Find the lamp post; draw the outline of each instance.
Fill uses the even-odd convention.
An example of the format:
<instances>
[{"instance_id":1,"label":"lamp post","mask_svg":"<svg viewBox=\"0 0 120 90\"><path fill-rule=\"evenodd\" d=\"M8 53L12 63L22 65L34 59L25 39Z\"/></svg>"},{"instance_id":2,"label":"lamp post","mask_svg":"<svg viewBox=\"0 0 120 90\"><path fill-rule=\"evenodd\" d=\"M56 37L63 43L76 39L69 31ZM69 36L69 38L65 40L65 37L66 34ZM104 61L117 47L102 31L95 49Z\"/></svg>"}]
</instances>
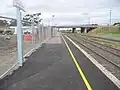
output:
<instances>
[{"instance_id":1,"label":"lamp post","mask_svg":"<svg viewBox=\"0 0 120 90\"><path fill-rule=\"evenodd\" d=\"M110 31L111 22L112 18L111 19L112 14L111 16L112 12L112 10L110 8L109 13L109 25L108 23L109 31Z\"/></svg>"},{"instance_id":2,"label":"lamp post","mask_svg":"<svg viewBox=\"0 0 120 90\"><path fill-rule=\"evenodd\" d=\"M83 15L87 16L88 20L87 24L90 24L91 22L91 18L88 13L83 13Z\"/></svg>"},{"instance_id":3,"label":"lamp post","mask_svg":"<svg viewBox=\"0 0 120 90\"><path fill-rule=\"evenodd\" d=\"M112 17L111 19L112 14L112 10L110 8L109 17L109 25L110 27L111 23Z\"/></svg>"},{"instance_id":4,"label":"lamp post","mask_svg":"<svg viewBox=\"0 0 120 90\"><path fill-rule=\"evenodd\" d=\"M50 26L50 20L48 20L48 26Z\"/></svg>"},{"instance_id":5,"label":"lamp post","mask_svg":"<svg viewBox=\"0 0 120 90\"><path fill-rule=\"evenodd\" d=\"M38 28L39 40L41 43L42 41L42 37L41 39L42 33L41 30L42 32L41 27L41 23L43 19L42 18L40 19L39 17Z\"/></svg>"},{"instance_id":6,"label":"lamp post","mask_svg":"<svg viewBox=\"0 0 120 90\"><path fill-rule=\"evenodd\" d=\"M88 24L91 24L91 18L92 17L88 16Z\"/></svg>"},{"instance_id":7,"label":"lamp post","mask_svg":"<svg viewBox=\"0 0 120 90\"><path fill-rule=\"evenodd\" d=\"M51 27L52 25L52 30L53 36L55 36L54 25L54 19L55 15L52 15L52 23Z\"/></svg>"},{"instance_id":8,"label":"lamp post","mask_svg":"<svg viewBox=\"0 0 120 90\"><path fill-rule=\"evenodd\" d=\"M52 15L52 27L54 24L53 22L55 15Z\"/></svg>"}]
</instances>

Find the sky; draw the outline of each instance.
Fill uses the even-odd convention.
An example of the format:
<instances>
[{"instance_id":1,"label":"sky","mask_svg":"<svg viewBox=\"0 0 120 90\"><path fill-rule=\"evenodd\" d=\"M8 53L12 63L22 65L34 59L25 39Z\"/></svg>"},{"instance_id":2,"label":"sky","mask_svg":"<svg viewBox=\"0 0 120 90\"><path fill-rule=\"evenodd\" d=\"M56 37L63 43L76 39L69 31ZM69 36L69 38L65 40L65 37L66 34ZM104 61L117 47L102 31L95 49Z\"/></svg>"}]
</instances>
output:
<instances>
[{"instance_id":1,"label":"sky","mask_svg":"<svg viewBox=\"0 0 120 90\"><path fill-rule=\"evenodd\" d=\"M26 12L23 12L23 17L25 14L32 13L30 14L35 13L41 12L41 18L43 18L43 23L48 24L51 22L52 22L52 15L56 15L55 16L53 19L53 24L60 25L76 25L92 23L103 24L109 24L110 13L110 9L111 11L112 23L120 21L120 0L20 0L24 3ZM0 15L2 16L6 16L16 18L16 9L12 4L13 0L3 0L2 3L2 5L0 7Z\"/></svg>"}]
</instances>

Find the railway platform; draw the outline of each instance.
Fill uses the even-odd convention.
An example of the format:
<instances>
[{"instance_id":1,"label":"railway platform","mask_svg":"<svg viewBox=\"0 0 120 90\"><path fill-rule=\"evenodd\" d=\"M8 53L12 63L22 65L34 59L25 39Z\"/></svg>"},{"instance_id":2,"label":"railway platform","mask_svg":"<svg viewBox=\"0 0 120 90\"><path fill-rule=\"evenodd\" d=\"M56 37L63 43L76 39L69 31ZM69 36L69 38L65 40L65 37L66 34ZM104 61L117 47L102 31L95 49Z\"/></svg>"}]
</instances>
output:
<instances>
[{"instance_id":1,"label":"railway platform","mask_svg":"<svg viewBox=\"0 0 120 90\"><path fill-rule=\"evenodd\" d=\"M116 85L104 74L91 62L88 58L71 43L66 37L62 36L60 36L60 33L57 33L56 36L55 36L45 43L30 56L28 58L24 64L23 67L21 67L13 73L13 74L6 77L2 80L0 82L0 90L119 90L120 88Z\"/></svg>"}]
</instances>

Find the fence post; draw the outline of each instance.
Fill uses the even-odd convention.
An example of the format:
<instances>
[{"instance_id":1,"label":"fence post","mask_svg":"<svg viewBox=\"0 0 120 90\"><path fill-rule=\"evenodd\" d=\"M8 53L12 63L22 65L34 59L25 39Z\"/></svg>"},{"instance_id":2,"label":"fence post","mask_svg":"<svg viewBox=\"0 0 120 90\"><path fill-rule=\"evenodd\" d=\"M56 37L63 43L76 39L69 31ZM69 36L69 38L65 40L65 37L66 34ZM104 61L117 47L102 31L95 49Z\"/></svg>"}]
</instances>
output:
<instances>
[{"instance_id":1,"label":"fence post","mask_svg":"<svg viewBox=\"0 0 120 90\"><path fill-rule=\"evenodd\" d=\"M17 40L18 54L18 62L19 66L22 66L23 60L23 52L22 49L23 51L22 46L22 38L23 40L22 36L23 38L22 28L21 15L20 9L18 7L17 10Z\"/></svg>"},{"instance_id":2,"label":"fence post","mask_svg":"<svg viewBox=\"0 0 120 90\"><path fill-rule=\"evenodd\" d=\"M19 66L22 66L23 62L23 51L22 44L23 40L22 42L23 37L22 26L22 19L21 15L22 15L21 11L24 11L25 12L24 4L19 0L13 0L13 6L16 7L17 11L17 16L16 14L17 20L17 41L18 55L18 62Z\"/></svg>"}]
</instances>

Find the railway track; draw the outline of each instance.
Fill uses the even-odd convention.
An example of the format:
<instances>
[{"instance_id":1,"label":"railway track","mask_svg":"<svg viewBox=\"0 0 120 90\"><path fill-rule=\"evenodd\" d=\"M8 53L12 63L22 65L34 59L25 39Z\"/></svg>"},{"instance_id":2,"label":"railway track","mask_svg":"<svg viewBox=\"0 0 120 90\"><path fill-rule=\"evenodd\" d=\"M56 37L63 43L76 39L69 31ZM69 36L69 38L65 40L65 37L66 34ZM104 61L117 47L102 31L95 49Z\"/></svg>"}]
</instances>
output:
<instances>
[{"instance_id":1,"label":"railway track","mask_svg":"<svg viewBox=\"0 0 120 90\"><path fill-rule=\"evenodd\" d=\"M83 35L81 33L81 36L86 36L92 38L97 38L98 39L110 41L120 43L120 40L109 39L107 38L99 37L95 36Z\"/></svg>"},{"instance_id":2,"label":"railway track","mask_svg":"<svg viewBox=\"0 0 120 90\"><path fill-rule=\"evenodd\" d=\"M85 38L80 36L76 36L76 37L81 38L84 42L92 44L94 46L106 51L115 55L116 56L120 57L120 50L106 45L98 43L98 42Z\"/></svg>"},{"instance_id":3,"label":"railway track","mask_svg":"<svg viewBox=\"0 0 120 90\"><path fill-rule=\"evenodd\" d=\"M74 41L83 46L84 48L86 48L97 55L98 56L107 61L119 69L120 69L120 56L114 53L113 55L113 52L110 52L108 50L103 50L103 49L101 49L101 47L96 47L96 45L92 43L92 42L90 43L90 41L84 40L83 39L80 39L80 37L79 37L79 40L78 37L77 38L74 36L66 35ZM108 53L108 56L110 55L111 57L106 57L104 54L105 53L107 54ZM113 58L117 58L117 60L112 60ZM90 45L92 45L90 46ZM111 58L111 57L113 57ZM93 48L94 47L94 48Z\"/></svg>"}]
</instances>

